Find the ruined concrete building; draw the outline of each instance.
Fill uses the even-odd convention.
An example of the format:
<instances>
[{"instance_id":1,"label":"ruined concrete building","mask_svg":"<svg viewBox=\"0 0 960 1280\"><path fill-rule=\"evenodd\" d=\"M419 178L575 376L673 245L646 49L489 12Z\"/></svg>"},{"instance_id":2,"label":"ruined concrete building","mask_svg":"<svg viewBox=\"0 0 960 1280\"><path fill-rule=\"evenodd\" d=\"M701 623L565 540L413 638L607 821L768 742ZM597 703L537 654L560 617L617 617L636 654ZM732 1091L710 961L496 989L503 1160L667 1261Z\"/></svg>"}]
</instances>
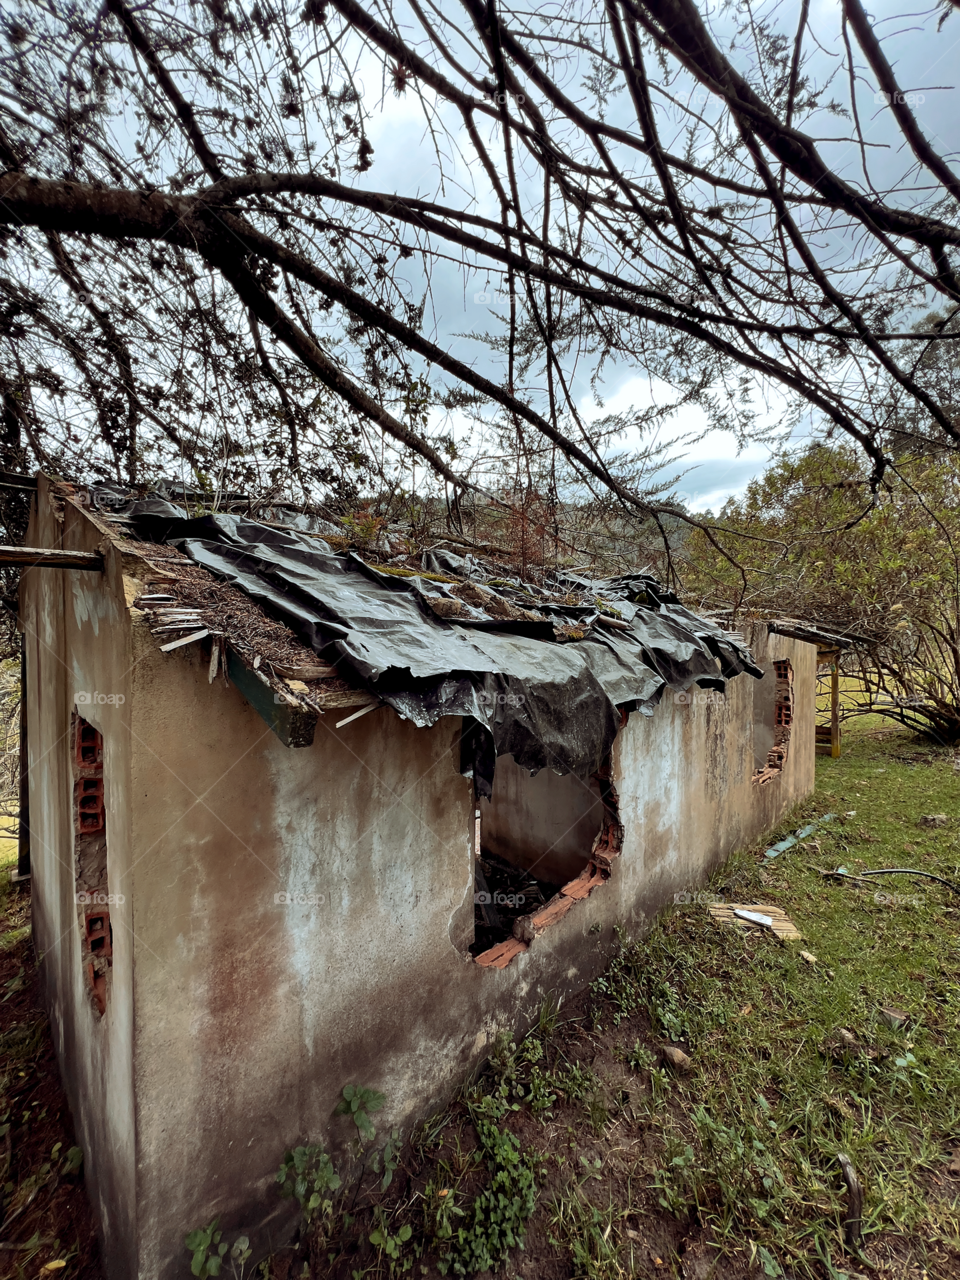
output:
<instances>
[{"instance_id":1,"label":"ruined concrete building","mask_svg":"<svg viewBox=\"0 0 960 1280\"><path fill-rule=\"evenodd\" d=\"M333 1110L346 1083L376 1088L388 1097L381 1128L409 1127L444 1102L503 1030L525 1030L547 998L568 998L604 969L619 928L634 936L673 895L694 890L728 853L770 827L813 786L815 646L759 627L743 640L692 614L643 573L603 583L562 574L535 587L511 578L509 570L435 551L420 566L376 565L309 531L225 515L194 517L162 497L127 503L115 492L74 490L41 477L27 545L92 554L87 568L25 570L21 613L26 645L34 927L45 996L111 1280L169 1280L184 1273L184 1233L218 1215L227 1231L245 1230L259 1251L281 1242L292 1229L292 1202L278 1199L274 1177L287 1148L330 1139Z\"/></svg>"}]
</instances>

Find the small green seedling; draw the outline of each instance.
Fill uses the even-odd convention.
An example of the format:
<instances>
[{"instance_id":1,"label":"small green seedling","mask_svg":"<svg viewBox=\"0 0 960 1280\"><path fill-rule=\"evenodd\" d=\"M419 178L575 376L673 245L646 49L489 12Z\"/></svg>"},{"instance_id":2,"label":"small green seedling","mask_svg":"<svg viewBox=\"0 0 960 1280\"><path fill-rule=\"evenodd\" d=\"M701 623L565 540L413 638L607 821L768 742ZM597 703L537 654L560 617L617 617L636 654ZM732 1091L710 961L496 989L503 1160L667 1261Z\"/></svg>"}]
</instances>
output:
<instances>
[{"instance_id":1,"label":"small green seedling","mask_svg":"<svg viewBox=\"0 0 960 1280\"><path fill-rule=\"evenodd\" d=\"M222 1240L222 1233L218 1228L219 1218L215 1218L208 1226L194 1230L185 1237L185 1247L192 1253L191 1274L202 1279L220 1276L228 1249L234 1276L242 1277L245 1265L251 1254L248 1237L239 1236L233 1246ZM237 1273L238 1262L241 1269Z\"/></svg>"},{"instance_id":2,"label":"small green seedling","mask_svg":"<svg viewBox=\"0 0 960 1280\"><path fill-rule=\"evenodd\" d=\"M276 1179L280 1187L281 1196L295 1196L301 1207L305 1220L309 1225L318 1209L325 1217L332 1209L332 1193L339 1189L342 1181L334 1169L329 1155L320 1146L300 1146L286 1153Z\"/></svg>"},{"instance_id":3,"label":"small green seedling","mask_svg":"<svg viewBox=\"0 0 960 1280\"><path fill-rule=\"evenodd\" d=\"M392 1236L389 1232L385 1215L381 1212L378 1216L378 1224L369 1237L370 1243L376 1248L386 1254L392 1263L399 1259L403 1245L412 1237L412 1228L408 1223L401 1226L397 1234Z\"/></svg>"},{"instance_id":4,"label":"small green seedling","mask_svg":"<svg viewBox=\"0 0 960 1280\"><path fill-rule=\"evenodd\" d=\"M347 1115L352 1118L361 1136L365 1141L370 1142L375 1138L376 1132L370 1118L370 1113L378 1111L382 1108L386 1100L385 1096L377 1091L356 1085L346 1085L342 1092L342 1099L335 1108L335 1115Z\"/></svg>"}]
</instances>

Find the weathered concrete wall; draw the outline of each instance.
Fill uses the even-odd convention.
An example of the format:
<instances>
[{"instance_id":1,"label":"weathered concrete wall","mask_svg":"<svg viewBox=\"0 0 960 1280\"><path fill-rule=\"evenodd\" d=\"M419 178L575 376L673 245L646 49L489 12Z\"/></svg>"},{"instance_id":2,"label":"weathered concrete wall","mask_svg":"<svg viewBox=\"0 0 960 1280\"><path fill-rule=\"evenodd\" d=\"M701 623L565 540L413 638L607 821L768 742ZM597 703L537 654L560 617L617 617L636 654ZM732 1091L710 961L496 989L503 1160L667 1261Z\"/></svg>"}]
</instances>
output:
<instances>
[{"instance_id":1,"label":"weathered concrete wall","mask_svg":"<svg viewBox=\"0 0 960 1280\"><path fill-rule=\"evenodd\" d=\"M543 769L534 777L516 764L510 755L497 760L492 800L480 799L482 847L516 865L531 871L538 878L559 886L576 877L587 863L593 842L601 827L603 810L596 783L584 783L570 775L560 776L551 769Z\"/></svg>"},{"instance_id":2,"label":"weathered concrete wall","mask_svg":"<svg viewBox=\"0 0 960 1280\"><path fill-rule=\"evenodd\" d=\"M112 894L131 860L129 783L130 745L128 706L93 702L94 693L129 694L129 627L119 555L108 549L106 574L33 568L22 575L21 618L27 649L27 703L29 731L29 787L33 932L47 1010L80 1145L84 1150L86 1183L107 1247L110 1280L135 1275L136 1216L133 1057L132 1048L134 947L131 900L109 907L113 932L113 963L107 1012L101 1019L93 1009L81 962L81 933L75 894L71 717L79 693L91 695L78 709L103 735L108 887ZM47 483L41 478L37 505L27 537L28 545L97 551L101 534L81 513L68 505L60 523L47 497Z\"/></svg>"},{"instance_id":3,"label":"weathered concrete wall","mask_svg":"<svg viewBox=\"0 0 960 1280\"><path fill-rule=\"evenodd\" d=\"M460 912L472 912L471 787L457 772L459 722L447 721L431 732L420 732L383 709L335 731L330 716L320 722L312 748L285 748L232 686L207 683L207 661L198 648L169 657L158 653L150 635L139 634L133 696L138 735L133 752L134 827L141 856L132 874L137 939L136 1029L141 1275L165 1277L186 1231L220 1214L225 1224L261 1228L281 1236L290 1219L290 1201L279 1201L273 1179L286 1148L325 1134L342 1085L353 1082L379 1087L392 1098L391 1122L409 1121L421 1098L438 1099L448 1082L445 1060L463 1063L479 1048L473 1010L451 1008L451 984L472 968L449 940ZM275 900L287 893L305 898L300 905Z\"/></svg>"},{"instance_id":4,"label":"weathered concrete wall","mask_svg":"<svg viewBox=\"0 0 960 1280\"><path fill-rule=\"evenodd\" d=\"M137 939L136 1025L141 1275L168 1277L184 1231L219 1214L223 1224L265 1242L281 1237L290 1219L272 1181L284 1150L301 1141L343 1142L350 1132L331 1116L343 1084L360 1083L388 1095L379 1128L410 1124L444 1102L499 1032L532 1022L546 993L574 994L605 966L617 922L638 930L675 892L696 887L725 854L775 822L812 784L814 656L809 647L772 636L770 656L788 656L794 665L797 715L784 776L761 789L754 785L753 698L761 687L747 676L730 683L725 700L682 705L669 696L651 719L633 715L618 739L613 769L626 836L611 879L504 970L480 969L454 944L472 915L472 788L458 773L458 722L416 731L385 708L337 731L323 720L311 749L284 748L233 688L207 684L206 659L198 648L167 657L142 632L138 635L132 693L139 739L133 745L134 840L141 854L132 875ZM304 895L300 905L275 902L277 893Z\"/></svg>"},{"instance_id":5,"label":"weathered concrete wall","mask_svg":"<svg viewBox=\"0 0 960 1280\"><path fill-rule=\"evenodd\" d=\"M207 680L207 657L197 645L164 656L135 612L131 626L110 612L123 597L116 570L90 585L80 614L41 581L27 590L50 649L30 651L43 688L32 686L31 746L38 764L33 786L43 842L58 850L71 838L69 771L57 742L69 721L73 686L125 691L124 715L95 717L108 751L110 888L125 895L125 929L117 936L113 1000L101 1025L84 1021L90 1009L62 941L52 947L44 974L64 1070L104 1222L111 1279L171 1280L184 1273L183 1235L218 1214L227 1231L246 1230L260 1247L278 1241L290 1225L291 1201L279 1201L273 1179L285 1150L302 1141L342 1144L351 1134L331 1113L345 1083L378 1088L389 1100L377 1127L408 1126L445 1101L501 1030L529 1026L547 994L565 997L583 988L608 962L616 923L637 932L675 892L696 887L723 855L769 826L813 785L815 652L807 645L761 633L753 639L762 662L787 656L794 666L795 712L791 749L782 775L761 789L754 784L754 702L763 688L746 675L730 683L723 701L678 703L669 694L651 719L632 714L614 748L613 773L625 833L611 878L502 970L478 967L464 951L473 916L473 789L458 772L458 720L418 731L384 708L336 731L334 714L321 720L312 748L286 749L232 686ZM37 850L37 938L47 948L71 919L72 867ZM47 525L35 534L38 544L54 545L57 528ZM70 678L58 670L57 653L66 655ZM132 1175L135 1104L135 1209Z\"/></svg>"},{"instance_id":6,"label":"weathered concrete wall","mask_svg":"<svg viewBox=\"0 0 960 1280\"><path fill-rule=\"evenodd\" d=\"M614 778L624 830L624 847L606 887L618 897L620 919L638 928L677 893L696 889L725 856L776 824L783 814L814 788L816 647L768 633L761 625L748 637L758 664L767 672L761 682L745 675L728 682L724 696L693 689L684 703L668 692L651 719L633 714L614 747ZM790 745L782 774L761 787L750 780L763 761L769 744L766 727L774 712L772 662L784 658L793 665L794 713ZM754 703L758 708L759 733L754 724ZM758 760L758 742L766 743Z\"/></svg>"}]
</instances>

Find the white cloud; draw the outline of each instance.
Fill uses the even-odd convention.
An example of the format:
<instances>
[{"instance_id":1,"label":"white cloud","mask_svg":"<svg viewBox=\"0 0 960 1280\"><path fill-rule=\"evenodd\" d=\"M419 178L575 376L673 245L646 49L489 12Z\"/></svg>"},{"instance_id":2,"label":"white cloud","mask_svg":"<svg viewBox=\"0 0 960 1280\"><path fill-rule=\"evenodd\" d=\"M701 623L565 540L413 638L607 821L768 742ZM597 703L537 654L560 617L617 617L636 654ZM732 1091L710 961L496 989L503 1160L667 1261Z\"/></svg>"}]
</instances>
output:
<instances>
[{"instance_id":1,"label":"white cloud","mask_svg":"<svg viewBox=\"0 0 960 1280\"><path fill-rule=\"evenodd\" d=\"M719 431L706 431L707 419L705 411L697 405L683 405L670 416L653 437L641 438L639 431L628 431L621 439L620 448L637 449L644 445L673 443L683 460L654 473L653 479L670 479L680 471L686 473L676 482L675 493L693 511L718 510L728 497L742 494L751 480L763 473L780 444L752 442L739 450L732 435ZM674 398L669 385L642 375L628 375L605 400L602 408L598 407L591 396L582 396L579 411L588 422L608 414L646 408L655 403L666 404ZM786 411L786 399L777 388L765 388L762 400L757 395L759 426L775 427Z\"/></svg>"}]
</instances>

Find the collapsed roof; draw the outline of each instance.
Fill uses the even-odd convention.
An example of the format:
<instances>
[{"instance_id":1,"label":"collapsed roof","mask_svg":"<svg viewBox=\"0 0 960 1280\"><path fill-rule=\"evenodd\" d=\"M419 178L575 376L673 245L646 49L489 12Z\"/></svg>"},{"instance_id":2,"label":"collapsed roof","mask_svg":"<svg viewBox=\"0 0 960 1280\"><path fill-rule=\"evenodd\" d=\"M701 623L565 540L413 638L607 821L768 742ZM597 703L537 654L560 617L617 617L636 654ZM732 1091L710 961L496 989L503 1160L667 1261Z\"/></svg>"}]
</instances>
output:
<instances>
[{"instance_id":1,"label":"collapsed roof","mask_svg":"<svg viewBox=\"0 0 960 1280\"><path fill-rule=\"evenodd\" d=\"M147 543L175 548L195 564L238 589L268 617L278 620L344 680L422 728L447 715L465 716L461 768L475 779L479 795L491 795L496 756L510 753L518 764L534 772L546 767L587 778L603 765L621 723L621 710L651 715L667 689L684 690L694 683L722 691L727 680L745 671L758 678L763 674L739 638L689 611L645 572L602 581L557 571L538 584L523 581L489 562L436 549L423 555L420 570L370 563L355 552L338 552L320 535L222 513L190 518L184 508L160 496L130 501L111 486L93 488L89 495L108 527Z\"/></svg>"}]
</instances>

